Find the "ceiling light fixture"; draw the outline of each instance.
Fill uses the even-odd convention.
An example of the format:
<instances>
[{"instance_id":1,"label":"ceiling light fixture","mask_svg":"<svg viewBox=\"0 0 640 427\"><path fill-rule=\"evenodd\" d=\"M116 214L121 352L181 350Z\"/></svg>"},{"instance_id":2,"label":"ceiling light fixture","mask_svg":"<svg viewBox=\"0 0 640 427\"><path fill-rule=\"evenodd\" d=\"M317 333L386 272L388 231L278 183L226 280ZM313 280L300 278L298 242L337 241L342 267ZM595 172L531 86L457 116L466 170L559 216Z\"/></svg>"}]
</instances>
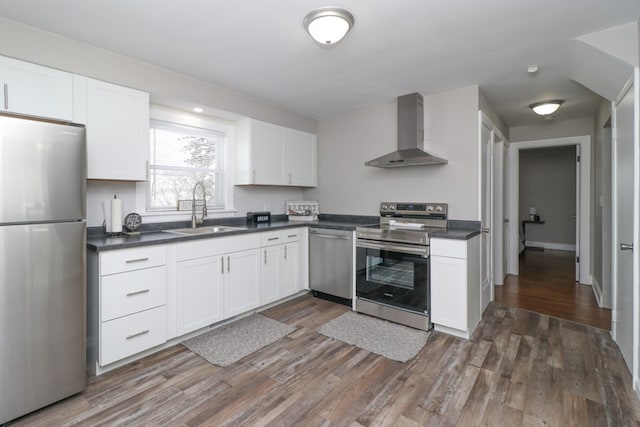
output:
<instances>
[{"instance_id":1,"label":"ceiling light fixture","mask_svg":"<svg viewBox=\"0 0 640 427\"><path fill-rule=\"evenodd\" d=\"M303 21L303 25L312 38L322 45L328 47L333 45L340 41L349 31L353 26L354 22L354 18L352 14L346 10L334 7L322 7L307 14Z\"/></svg>"},{"instance_id":2,"label":"ceiling light fixture","mask_svg":"<svg viewBox=\"0 0 640 427\"><path fill-rule=\"evenodd\" d=\"M557 111L560 106L565 101L561 100L552 100L531 104L529 107L537 114L543 116L547 116Z\"/></svg>"},{"instance_id":3,"label":"ceiling light fixture","mask_svg":"<svg viewBox=\"0 0 640 427\"><path fill-rule=\"evenodd\" d=\"M196 113L203 113L203 108L199 107L194 107L192 110Z\"/></svg>"}]
</instances>

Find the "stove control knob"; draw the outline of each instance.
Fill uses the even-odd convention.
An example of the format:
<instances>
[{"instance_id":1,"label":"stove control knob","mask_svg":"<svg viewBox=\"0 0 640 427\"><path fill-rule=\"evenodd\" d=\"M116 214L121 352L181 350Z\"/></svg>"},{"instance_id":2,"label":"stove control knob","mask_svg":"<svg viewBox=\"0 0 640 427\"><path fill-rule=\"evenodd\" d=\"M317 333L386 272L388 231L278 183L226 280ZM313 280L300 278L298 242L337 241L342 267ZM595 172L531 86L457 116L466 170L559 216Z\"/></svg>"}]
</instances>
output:
<instances>
[{"instance_id":1,"label":"stove control knob","mask_svg":"<svg viewBox=\"0 0 640 427\"><path fill-rule=\"evenodd\" d=\"M382 204L381 209L382 211L386 211L388 208L389 207L385 204Z\"/></svg>"},{"instance_id":2,"label":"stove control knob","mask_svg":"<svg viewBox=\"0 0 640 427\"><path fill-rule=\"evenodd\" d=\"M427 212L433 212L434 208L432 205L428 205L427 208Z\"/></svg>"},{"instance_id":3,"label":"stove control knob","mask_svg":"<svg viewBox=\"0 0 640 427\"><path fill-rule=\"evenodd\" d=\"M437 212L442 212L444 211L444 207L442 205L438 205L436 209Z\"/></svg>"},{"instance_id":4,"label":"stove control knob","mask_svg":"<svg viewBox=\"0 0 640 427\"><path fill-rule=\"evenodd\" d=\"M390 210L394 210L396 209L396 205L395 204L391 204L390 206L389 204L389 208Z\"/></svg>"}]
</instances>

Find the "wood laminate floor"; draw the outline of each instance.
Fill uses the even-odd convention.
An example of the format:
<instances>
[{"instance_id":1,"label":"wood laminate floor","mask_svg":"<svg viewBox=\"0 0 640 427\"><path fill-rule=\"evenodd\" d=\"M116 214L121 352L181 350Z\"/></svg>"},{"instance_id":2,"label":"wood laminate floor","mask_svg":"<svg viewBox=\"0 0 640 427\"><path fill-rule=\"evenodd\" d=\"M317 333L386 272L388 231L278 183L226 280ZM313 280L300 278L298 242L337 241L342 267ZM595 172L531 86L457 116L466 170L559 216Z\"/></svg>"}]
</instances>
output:
<instances>
[{"instance_id":1,"label":"wood laminate floor","mask_svg":"<svg viewBox=\"0 0 640 427\"><path fill-rule=\"evenodd\" d=\"M266 316L295 326L297 331L226 368L211 365L182 346L178 345L91 380L85 392L15 421L15 426L300 426L506 426L533 425L560 426L637 426L640 419L640 405L631 388L631 378L618 349L606 331L496 303L489 306L471 340L466 340L433 331L427 344L415 358L405 363L396 362L318 334L317 327L347 311L346 307L309 296L305 296L262 312Z\"/></svg>"},{"instance_id":2,"label":"wood laminate floor","mask_svg":"<svg viewBox=\"0 0 640 427\"><path fill-rule=\"evenodd\" d=\"M607 330L611 330L611 310L599 308L591 286L575 283L575 252L551 250L539 251L527 250L520 255L518 276L508 275L504 285L495 287L495 301L501 303L534 311L554 316Z\"/></svg>"}]
</instances>

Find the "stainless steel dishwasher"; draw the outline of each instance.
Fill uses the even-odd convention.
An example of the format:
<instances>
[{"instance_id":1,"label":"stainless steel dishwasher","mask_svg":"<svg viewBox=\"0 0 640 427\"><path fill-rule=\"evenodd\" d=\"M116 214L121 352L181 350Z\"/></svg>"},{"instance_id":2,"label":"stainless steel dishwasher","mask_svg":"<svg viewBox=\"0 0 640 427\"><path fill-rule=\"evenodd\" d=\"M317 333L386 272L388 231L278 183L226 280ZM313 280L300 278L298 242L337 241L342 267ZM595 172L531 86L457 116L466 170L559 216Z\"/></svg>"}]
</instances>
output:
<instances>
[{"instance_id":1,"label":"stainless steel dishwasher","mask_svg":"<svg viewBox=\"0 0 640 427\"><path fill-rule=\"evenodd\" d=\"M310 240L309 262L310 288L315 295L350 305L353 297L353 232L345 230L329 229L317 229L311 228L309 232Z\"/></svg>"}]
</instances>

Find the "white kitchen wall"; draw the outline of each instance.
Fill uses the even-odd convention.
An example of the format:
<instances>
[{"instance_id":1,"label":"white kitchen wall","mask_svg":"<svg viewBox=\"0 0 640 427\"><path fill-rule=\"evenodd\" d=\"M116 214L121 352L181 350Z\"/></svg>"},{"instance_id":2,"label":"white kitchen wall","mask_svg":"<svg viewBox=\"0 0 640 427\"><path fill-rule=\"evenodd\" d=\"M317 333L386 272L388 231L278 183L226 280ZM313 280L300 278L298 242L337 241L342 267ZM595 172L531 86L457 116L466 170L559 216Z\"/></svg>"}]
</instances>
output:
<instances>
[{"instance_id":1,"label":"white kitchen wall","mask_svg":"<svg viewBox=\"0 0 640 427\"><path fill-rule=\"evenodd\" d=\"M397 131L396 103L377 105L332 117L320 120L318 136L318 188L303 190L303 197L308 200L319 200L322 213L377 215L380 201L428 201L449 203L450 219L479 220L479 189L478 185L479 159L478 124L479 87L473 86L466 88L425 96L425 150L437 156L448 159L449 164L403 168L383 169L364 166L364 162L395 150L397 141Z\"/></svg>"}]
</instances>

